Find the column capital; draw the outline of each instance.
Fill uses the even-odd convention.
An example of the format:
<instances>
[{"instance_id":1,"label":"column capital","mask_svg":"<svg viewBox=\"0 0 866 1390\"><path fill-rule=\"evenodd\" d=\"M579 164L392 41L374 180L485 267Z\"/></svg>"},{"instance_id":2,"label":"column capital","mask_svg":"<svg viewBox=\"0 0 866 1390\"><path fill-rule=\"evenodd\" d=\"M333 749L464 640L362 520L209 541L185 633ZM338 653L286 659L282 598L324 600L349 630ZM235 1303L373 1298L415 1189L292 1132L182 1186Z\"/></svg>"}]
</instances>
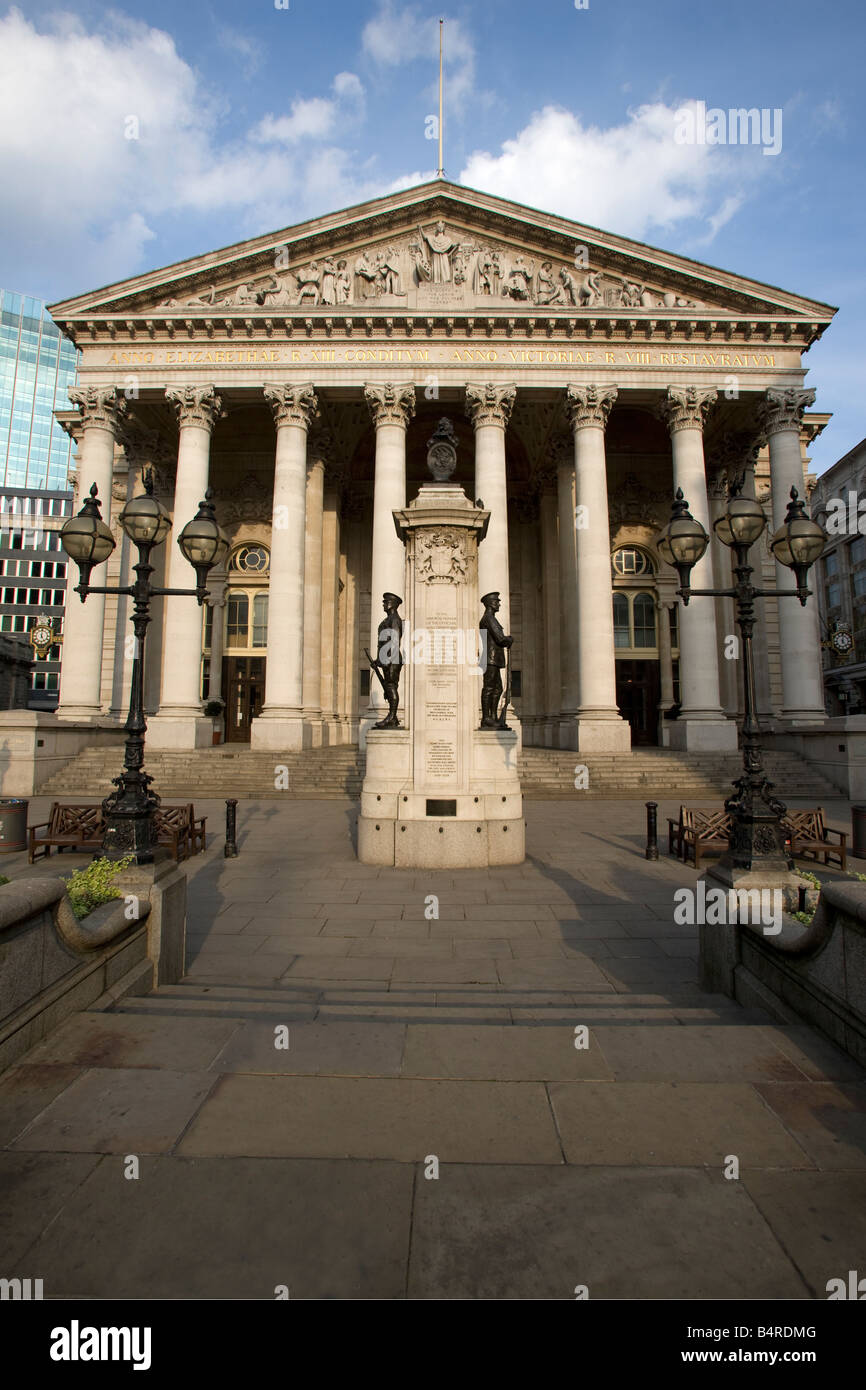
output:
<instances>
[{"instance_id":1,"label":"column capital","mask_svg":"<svg viewBox=\"0 0 866 1390\"><path fill-rule=\"evenodd\" d=\"M496 425L506 430L516 398L516 386L512 384L501 386L494 383L467 384L465 388L465 410L475 429L487 425Z\"/></svg>"},{"instance_id":2,"label":"column capital","mask_svg":"<svg viewBox=\"0 0 866 1390\"><path fill-rule=\"evenodd\" d=\"M708 414L717 399L717 393L714 389L692 386L680 387L672 386L668 388L666 398L658 403L657 412L667 426L671 434L684 429L697 429L702 431Z\"/></svg>"},{"instance_id":3,"label":"column capital","mask_svg":"<svg viewBox=\"0 0 866 1390\"><path fill-rule=\"evenodd\" d=\"M180 428L192 426L212 431L216 423L225 413L221 399L216 393L213 384L204 386L186 386L165 388L165 397L175 408Z\"/></svg>"},{"instance_id":4,"label":"column capital","mask_svg":"<svg viewBox=\"0 0 866 1390\"><path fill-rule=\"evenodd\" d=\"M270 406L277 429L285 425L294 425L308 430L318 413L318 400L312 383L305 383L299 386L286 384L263 387L263 394L266 401Z\"/></svg>"},{"instance_id":5,"label":"column capital","mask_svg":"<svg viewBox=\"0 0 866 1390\"><path fill-rule=\"evenodd\" d=\"M415 385L411 383L388 383L367 383L364 387L364 396L376 428L387 425L395 425L407 428L416 411Z\"/></svg>"},{"instance_id":6,"label":"column capital","mask_svg":"<svg viewBox=\"0 0 866 1390\"><path fill-rule=\"evenodd\" d=\"M570 383L566 389L566 408L573 430L589 427L598 427L605 429L610 412L619 392L615 384L600 386L593 385L581 386Z\"/></svg>"},{"instance_id":7,"label":"column capital","mask_svg":"<svg viewBox=\"0 0 866 1390\"><path fill-rule=\"evenodd\" d=\"M764 432L769 436L785 430L800 430L803 410L814 403L816 396L815 389L779 388L768 388L765 394L765 398L758 407L758 416Z\"/></svg>"},{"instance_id":8,"label":"column capital","mask_svg":"<svg viewBox=\"0 0 866 1390\"><path fill-rule=\"evenodd\" d=\"M124 396L118 396L116 387L70 386L67 392L70 401L78 409L80 417L80 426L84 428L102 428L116 434L120 422L127 409L128 401ZM77 427L77 421L73 429Z\"/></svg>"}]
</instances>

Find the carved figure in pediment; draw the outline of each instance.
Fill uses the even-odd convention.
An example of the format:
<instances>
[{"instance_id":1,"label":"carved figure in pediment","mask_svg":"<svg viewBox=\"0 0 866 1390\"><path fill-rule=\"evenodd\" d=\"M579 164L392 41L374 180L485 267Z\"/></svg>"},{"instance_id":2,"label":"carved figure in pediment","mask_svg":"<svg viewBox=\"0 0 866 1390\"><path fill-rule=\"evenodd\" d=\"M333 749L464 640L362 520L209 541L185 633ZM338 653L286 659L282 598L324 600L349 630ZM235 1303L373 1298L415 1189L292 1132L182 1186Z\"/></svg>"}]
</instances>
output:
<instances>
[{"instance_id":1,"label":"carved figure in pediment","mask_svg":"<svg viewBox=\"0 0 866 1390\"><path fill-rule=\"evenodd\" d=\"M356 290L355 297L356 301L369 299L376 296L376 284L377 272L370 262L366 251L362 251L361 255L356 259L354 269L356 284Z\"/></svg>"},{"instance_id":2,"label":"carved figure in pediment","mask_svg":"<svg viewBox=\"0 0 866 1390\"><path fill-rule=\"evenodd\" d=\"M426 284L432 280L432 268L423 253L421 244L413 241L410 245L410 254L412 258L416 280L417 284Z\"/></svg>"},{"instance_id":3,"label":"carved figure in pediment","mask_svg":"<svg viewBox=\"0 0 866 1390\"><path fill-rule=\"evenodd\" d=\"M536 289L536 301L539 306L544 306L562 303L562 286L556 284L552 270L552 264L549 260L543 262L537 276Z\"/></svg>"},{"instance_id":4,"label":"carved figure in pediment","mask_svg":"<svg viewBox=\"0 0 866 1390\"><path fill-rule=\"evenodd\" d=\"M494 291L494 270L492 257L489 251L481 250L477 255L473 279L473 293L483 295L492 295Z\"/></svg>"},{"instance_id":5,"label":"carved figure in pediment","mask_svg":"<svg viewBox=\"0 0 866 1390\"><path fill-rule=\"evenodd\" d=\"M200 295L194 295L184 299L170 298L162 302L158 307L172 308L183 307L212 307L217 304L215 284L208 285L207 291Z\"/></svg>"},{"instance_id":6,"label":"carved figure in pediment","mask_svg":"<svg viewBox=\"0 0 866 1390\"><path fill-rule=\"evenodd\" d=\"M376 287L378 293L387 295L398 294L402 293L399 255L395 247L391 244L386 251L377 253L375 270L377 279Z\"/></svg>"},{"instance_id":7,"label":"carved figure in pediment","mask_svg":"<svg viewBox=\"0 0 866 1390\"><path fill-rule=\"evenodd\" d=\"M270 283L261 291L259 297L259 302L263 305L279 307L290 305L293 301L293 297L287 281L273 274Z\"/></svg>"},{"instance_id":8,"label":"carved figure in pediment","mask_svg":"<svg viewBox=\"0 0 866 1390\"><path fill-rule=\"evenodd\" d=\"M532 285L534 270L534 261L527 263L523 256L518 256L515 260L507 278L503 291L506 295L518 300L526 301L531 299Z\"/></svg>"},{"instance_id":9,"label":"carved figure in pediment","mask_svg":"<svg viewBox=\"0 0 866 1390\"><path fill-rule=\"evenodd\" d=\"M351 296L351 277L348 272L346 259L340 259L337 264L337 272L335 278L335 295L337 304L345 304L350 302Z\"/></svg>"},{"instance_id":10,"label":"carved figure in pediment","mask_svg":"<svg viewBox=\"0 0 866 1390\"><path fill-rule=\"evenodd\" d=\"M221 307L233 307L255 305L259 297L258 292L253 284L240 284L221 302Z\"/></svg>"},{"instance_id":11,"label":"carved figure in pediment","mask_svg":"<svg viewBox=\"0 0 866 1390\"><path fill-rule=\"evenodd\" d=\"M298 288L298 305L302 304L307 300L311 300L314 305L318 305L321 301L321 274L317 262L313 261L308 268L295 272Z\"/></svg>"},{"instance_id":12,"label":"carved figure in pediment","mask_svg":"<svg viewBox=\"0 0 866 1390\"><path fill-rule=\"evenodd\" d=\"M579 291L579 302L582 307L594 307L601 306L604 301L601 272L590 272L582 281Z\"/></svg>"},{"instance_id":13,"label":"carved figure in pediment","mask_svg":"<svg viewBox=\"0 0 866 1390\"><path fill-rule=\"evenodd\" d=\"M440 220L435 225L435 230L432 234L426 233L419 224L418 230L423 243L427 246L429 252L433 283L451 283L453 279L453 256L459 245L446 231L444 222Z\"/></svg>"},{"instance_id":14,"label":"carved figure in pediment","mask_svg":"<svg viewBox=\"0 0 866 1390\"><path fill-rule=\"evenodd\" d=\"M321 279L321 298L320 302L324 305L336 305L336 269L333 259L329 257L323 261Z\"/></svg>"},{"instance_id":15,"label":"carved figure in pediment","mask_svg":"<svg viewBox=\"0 0 866 1390\"><path fill-rule=\"evenodd\" d=\"M620 295L622 305L626 307L640 307L642 303L643 286L636 282L623 280L622 284L621 297Z\"/></svg>"},{"instance_id":16,"label":"carved figure in pediment","mask_svg":"<svg viewBox=\"0 0 866 1390\"><path fill-rule=\"evenodd\" d=\"M645 288L641 291L640 300L641 307L652 308L658 307L658 301L656 296L649 289Z\"/></svg>"},{"instance_id":17,"label":"carved figure in pediment","mask_svg":"<svg viewBox=\"0 0 866 1390\"><path fill-rule=\"evenodd\" d=\"M559 276L561 283L561 294L563 303L575 306L578 304L578 292L576 287L574 278L567 267L562 267L559 272Z\"/></svg>"}]
</instances>

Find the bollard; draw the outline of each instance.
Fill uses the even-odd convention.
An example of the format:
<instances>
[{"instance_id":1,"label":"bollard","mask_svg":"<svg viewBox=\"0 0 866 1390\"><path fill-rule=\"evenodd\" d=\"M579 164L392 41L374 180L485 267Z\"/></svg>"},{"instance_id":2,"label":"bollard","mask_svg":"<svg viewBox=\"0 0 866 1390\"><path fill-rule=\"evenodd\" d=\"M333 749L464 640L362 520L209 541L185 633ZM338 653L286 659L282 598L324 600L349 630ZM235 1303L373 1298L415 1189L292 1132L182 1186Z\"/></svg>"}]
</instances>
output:
<instances>
[{"instance_id":1,"label":"bollard","mask_svg":"<svg viewBox=\"0 0 866 1390\"><path fill-rule=\"evenodd\" d=\"M236 819L237 799L226 799L226 840L224 850L224 857L237 857L238 851L236 836Z\"/></svg>"},{"instance_id":2,"label":"bollard","mask_svg":"<svg viewBox=\"0 0 866 1390\"><path fill-rule=\"evenodd\" d=\"M645 855L647 860L658 860L659 854L657 836L657 803L651 801L646 803L647 815L647 841Z\"/></svg>"}]
</instances>

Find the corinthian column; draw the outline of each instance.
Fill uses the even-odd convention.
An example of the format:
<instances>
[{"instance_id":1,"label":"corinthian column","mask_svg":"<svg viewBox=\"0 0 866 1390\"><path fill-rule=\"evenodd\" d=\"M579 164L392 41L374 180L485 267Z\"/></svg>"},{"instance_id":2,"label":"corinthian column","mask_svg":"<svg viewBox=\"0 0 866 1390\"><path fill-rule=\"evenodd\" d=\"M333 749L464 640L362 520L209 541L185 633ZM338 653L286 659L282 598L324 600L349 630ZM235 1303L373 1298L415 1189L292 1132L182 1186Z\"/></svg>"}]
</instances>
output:
<instances>
[{"instance_id":1,"label":"corinthian column","mask_svg":"<svg viewBox=\"0 0 866 1390\"><path fill-rule=\"evenodd\" d=\"M326 460L330 458L332 447L331 435L318 430L310 441L307 466L304 583L303 706L305 743L309 746L322 746L322 662L323 640L322 601L323 575L323 509Z\"/></svg>"},{"instance_id":2,"label":"corinthian column","mask_svg":"<svg viewBox=\"0 0 866 1390\"><path fill-rule=\"evenodd\" d=\"M164 639L160 711L150 722L148 742L156 748L187 748L211 744L212 724L202 717L201 685L202 611L192 597L176 595L164 598ZM165 396L178 414L179 438L171 533L166 550L166 587L188 589L195 586L195 575L176 542L184 525L194 517L209 485L209 462L211 438L216 423L224 413L221 400L212 385L166 388Z\"/></svg>"},{"instance_id":3,"label":"corinthian column","mask_svg":"<svg viewBox=\"0 0 866 1390\"><path fill-rule=\"evenodd\" d=\"M560 517L560 527L571 521L576 547L576 601L574 608L577 650L577 713L569 728L563 720L562 746L584 751L627 751L630 747L630 727L620 716L616 701L610 534L606 474L605 433L607 419L617 396L616 385L567 386L566 407L573 427L575 471L575 512L571 518Z\"/></svg>"},{"instance_id":4,"label":"corinthian column","mask_svg":"<svg viewBox=\"0 0 866 1390\"><path fill-rule=\"evenodd\" d=\"M406 444L408 426L416 411L414 384L366 384L364 393L376 430L375 456L369 650L374 657L377 653L378 627L384 614L383 594L388 591L404 598L406 566L404 545L395 528L393 512L406 506ZM362 741L368 727L381 719L386 707L384 695L377 679L371 678L370 705L362 720ZM401 704L405 692L401 687Z\"/></svg>"},{"instance_id":5,"label":"corinthian column","mask_svg":"<svg viewBox=\"0 0 866 1390\"><path fill-rule=\"evenodd\" d=\"M265 703L260 716L252 722L251 746L289 751L303 748L303 711L304 601L307 439L309 427L317 412L317 400L312 384L265 386L263 394L271 407L277 430L274 483L269 594L269 616Z\"/></svg>"},{"instance_id":6,"label":"corinthian column","mask_svg":"<svg viewBox=\"0 0 866 1390\"><path fill-rule=\"evenodd\" d=\"M479 544L478 559L479 597L491 591L500 591L501 605L498 617L504 630L510 633L510 604L505 434L516 396L516 385L466 384L466 410L475 430L475 497L481 499L490 516L486 538Z\"/></svg>"},{"instance_id":7,"label":"corinthian column","mask_svg":"<svg viewBox=\"0 0 866 1390\"><path fill-rule=\"evenodd\" d=\"M557 475L559 572L561 599L561 688L560 711L566 734L565 747L573 746L568 740L579 703L577 647L578 635L577 562L575 520L575 454L573 442L564 439L555 456Z\"/></svg>"},{"instance_id":8,"label":"corinthian column","mask_svg":"<svg viewBox=\"0 0 866 1390\"><path fill-rule=\"evenodd\" d=\"M715 600L711 598L692 598L688 606L681 605L679 615L681 715L671 725L671 747L684 750L736 750L738 738L736 721L726 719L720 700L719 657L716 628ZM659 410L671 434L672 443L674 492L680 487L693 515L712 536L703 444L703 428L706 416L718 397L715 390L691 387L669 387ZM693 570L691 582L694 588L714 588L711 545L703 558Z\"/></svg>"},{"instance_id":9,"label":"corinthian column","mask_svg":"<svg viewBox=\"0 0 866 1390\"><path fill-rule=\"evenodd\" d=\"M812 596L804 607L788 597L778 602L783 694L782 718L796 723L824 721L826 717L822 678L817 598ZM803 409L815 403L814 389L768 389L759 413L762 425L768 437L774 530L783 524L792 486L804 497L804 473L800 442L800 432ZM779 590L795 589L795 578L790 569L776 563L776 582Z\"/></svg>"},{"instance_id":10,"label":"corinthian column","mask_svg":"<svg viewBox=\"0 0 866 1390\"><path fill-rule=\"evenodd\" d=\"M105 595L93 593L84 604L70 591L78 581L71 561L68 568L71 582L65 617L63 659L61 673L60 702L57 713L60 719L84 720L98 718L101 706L100 693L101 685ZM80 421L72 427L80 439L78 449L79 459L76 480L76 508L96 483L104 522L110 523L113 464L117 431L127 405L126 399L118 396L116 388L69 387L69 398L79 411ZM100 565L92 573L91 582L96 585L106 584L106 569Z\"/></svg>"}]
</instances>

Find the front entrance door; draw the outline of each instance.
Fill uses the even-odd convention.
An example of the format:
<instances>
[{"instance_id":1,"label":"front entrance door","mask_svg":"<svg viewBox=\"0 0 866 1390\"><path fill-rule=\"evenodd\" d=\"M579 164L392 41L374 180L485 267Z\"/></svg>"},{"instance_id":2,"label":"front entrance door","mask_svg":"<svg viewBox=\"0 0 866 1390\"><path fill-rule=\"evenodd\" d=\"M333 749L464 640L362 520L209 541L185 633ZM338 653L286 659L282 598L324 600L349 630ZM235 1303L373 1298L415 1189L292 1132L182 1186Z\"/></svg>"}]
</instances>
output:
<instances>
[{"instance_id":1,"label":"front entrance door","mask_svg":"<svg viewBox=\"0 0 866 1390\"><path fill-rule=\"evenodd\" d=\"M630 725L633 746L657 745L658 741L658 706L660 695L659 662L655 660L618 659L616 663L616 697L620 712Z\"/></svg>"},{"instance_id":2,"label":"front entrance door","mask_svg":"<svg viewBox=\"0 0 866 1390\"><path fill-rule=\"evenodd\" d=\"M266 657L228 657L224 659L223 687L226 693L225 728L226 742L237 742L250 743L250 721L260 713L264 701Z\"/></svg>"}]
</instances>

